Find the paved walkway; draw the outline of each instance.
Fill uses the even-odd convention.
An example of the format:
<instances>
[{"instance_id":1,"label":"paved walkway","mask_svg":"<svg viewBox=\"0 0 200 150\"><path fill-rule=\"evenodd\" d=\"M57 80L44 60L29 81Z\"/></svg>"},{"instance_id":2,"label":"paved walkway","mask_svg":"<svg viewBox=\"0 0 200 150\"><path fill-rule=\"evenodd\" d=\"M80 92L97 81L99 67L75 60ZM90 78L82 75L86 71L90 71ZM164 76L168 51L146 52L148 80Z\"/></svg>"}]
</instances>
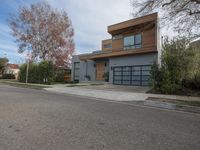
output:
<instances>
[{"instance_id":1,"label":"paved walkway","mask_svg":"<svg viewBox=\"0 0 200 150\"><path fill-rule=\"evenodd\" d=\"M199 101L200 99L199 97L180 96L172 95L168 95L152 94L144 93L146 92L141 93L132 91L133 92L127 91L127 92L123 90L121 91L119 91L119 86L115 91L113 87L112 90L107 89L104 87L104 89L100 88L96 88L96 86L89 86L71 87L66 87L66 85L53 85L53 87L51 88L47 88L44 90L55 92L69 94L88 97L104 99L110 100L123 101L143 101L145 100L149 97L164 98L172 99L187 100L195 100ZM102 86L101 85L98 85L98 86ZM106 85L102 85L103 86L105 86Z\"/></svg>"}]
</instances>

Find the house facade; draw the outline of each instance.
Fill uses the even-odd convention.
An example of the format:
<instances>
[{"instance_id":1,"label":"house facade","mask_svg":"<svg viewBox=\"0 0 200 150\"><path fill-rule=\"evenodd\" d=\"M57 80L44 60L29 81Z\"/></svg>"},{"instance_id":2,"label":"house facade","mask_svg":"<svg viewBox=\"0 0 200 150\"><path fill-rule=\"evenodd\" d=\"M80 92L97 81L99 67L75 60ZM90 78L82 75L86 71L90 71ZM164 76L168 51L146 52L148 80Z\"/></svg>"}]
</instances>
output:
<instances>
[{"instance_id":1,"label":"house facade","mask_svg":"<svg viewBox=\"0 0 200 150\"><path fill-rule=\"evenodd\" d=\"M4 72L2 73L7 74L14 74L15 75L15 79L18 79L19 75L19 70L20 72L19 65L17 64L7 64L7 66L5 68Z\"/></svg>"},{"instance_id":2,"label":"house facade","mask_svg":"<svg viewBox=\"0 0 200 150\"><path fill-rule=\"evenodd\" d=\"M99 51L94 51L88 54L74 55L72 58L72 80L81 82L82 81L107 81L113 84L124 85L128 85L145 86L149 84L150 72L153 62L159 63L161 50L160 49L160 40L158 20L158 16L157 12L152 14L122 22L112 25L108 26L107 31L111 35L111 39L102 40L102 49Z\"/></svg>"}]
</instances>

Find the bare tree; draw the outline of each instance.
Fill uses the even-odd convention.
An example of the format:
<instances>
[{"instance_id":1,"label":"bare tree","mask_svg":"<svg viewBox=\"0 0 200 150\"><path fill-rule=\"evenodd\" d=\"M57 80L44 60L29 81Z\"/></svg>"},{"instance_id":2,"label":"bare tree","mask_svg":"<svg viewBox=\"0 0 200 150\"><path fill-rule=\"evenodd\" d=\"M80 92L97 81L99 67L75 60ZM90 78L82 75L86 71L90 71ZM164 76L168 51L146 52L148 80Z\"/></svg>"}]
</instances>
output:
<instances>
[{"instance_id":1,"label":"bare tree","mask_svg":"<svg viewBox=\"0 0 200 150\"><path fill-rule=\"evenodd\" d=\"M199 31L200 25L200 0L133 0L132 3L134 10L133 16L140 16L148 14L156 11L160 12L162 21L162 25L166 25L173 26L174 29L181 35L187 36L191 38L195 38L200 37L200 29Z\"/></svg>"},{"instance_id":2,"label":"bare tree","mask_svg":"<svg viewBox=\"0 0 200 150\"><path fill-rule=\"evenodd\" d=\"M29 7L22 6L24 7L19 8L19 13L16 17L15 15L9 19L10 26L12 30L12 34L16 39L19 45L18 53L22 53L27 50L29 50L33 53L31 55L33 59L51 60L58 66L63 66L67 62L68 62L71 56L74 51L74 44L73 37L74 33L71 22L66 12L53 9L51 7L46 1L42 3L33 4Z\"/></svg>"}]
</instances>

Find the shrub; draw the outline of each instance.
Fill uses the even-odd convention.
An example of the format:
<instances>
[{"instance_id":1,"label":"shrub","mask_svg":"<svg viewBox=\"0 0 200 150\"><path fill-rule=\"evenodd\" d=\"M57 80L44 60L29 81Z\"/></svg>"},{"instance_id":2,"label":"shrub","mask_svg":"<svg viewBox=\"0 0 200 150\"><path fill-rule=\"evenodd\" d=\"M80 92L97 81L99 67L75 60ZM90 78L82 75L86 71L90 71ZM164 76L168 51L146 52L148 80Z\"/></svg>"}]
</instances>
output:
<instances>
[{"instance_id":1,"label":"shrub","mask_svg":"<svg viewBox=\"0 0 200 150\"><path fill-rule=\"evenodd\" d=\"M182 83L182 85L186 88L192 89L195 90L200 90L200 72L195 73L191 78L184 79Z\"/></svg>"},{"instance_id":2,"label":"shrub","mask_svg":"<svg viewBox=\"0 0 200 150\"><path fill-rule=\"evenodd\" d=\"M53 63L49 61L43 61L38 64L32 63L29 64L29 68L28 81L29 83L33 83L50 84L52 82L53 76ZM20 67L19 80L21 82L25 82L26 80L26 76L27 66L28 65L24 64Z\"/></svg>"},{"instance_id":3,"label":"shrub","mask_svg":"<svg viewBox=\"0 0 200 150\"><path fill-rule=\"evenodd\" d=\"M90 75L85 75L85 77L89 82L91 79Z\"/></svg>"},{"instance_id":4,"label":"shrub","mask_svg":"<svg viewBox=\"0 0 200 150\"><path fill-rule=\"evenodd\" d=\"M105 81L108 82L109 80L109 72L105 72L103 75L103 78L105 78Z\"/></svg>"},{"instance_id":5,"label":"shrub","mask_svg":"<svg viewBox=\"0 0 200 150\"><path fill-rule=\"evenodd\" d=\"M13 74L3 74L1 78L2 79L15 79L15 75Z\"/></svg>"},{"instance_id":6,"label":"shrub","mask_svg":"<svg viewBox=\"0 0 200 150\"><path fill-rule=\"evenodd\" d=\"M50 61L43 61L39 63L38 66L38 67L40 78L41 83L50 84L53 80L53 63Z\"/></svg>"},{"instance_id":7,"label":"shrub","mask_svg":"<svg viewBox=\"0 0 200 150\"><path fill-rule=\"evenodd\" d=\"M192 76L193 72L196 72L196 69L192 69L194 65L193 57L195 56L194 53L195 52L191 49L192 48L187 46L187 40L183 39L179 39L170 41L166 40L164 44L163 49L161 60L161 66L155 63L153 64L151 74L151 83L154 91L167 94L175 94L180 93L183 89L185 87L198 89L200 85L200 73Z\"/></svg>"},{"instance_id":8,"label":"shrub","mask_svg":"<svg viewBox=\"0 0 200 150\"><path fill-rule=\"evenodd\" d=\"M55 72L53 80L56 82L60 82L64 83L65 81L64 80L65 72L62 70L58 71Z\"/></svg>"},{"instance_id":9,"label":"shrub","mask_svg":"<svg viewBox=\"0 0 200 150\"><path fill-rule=\"evenodd\" d=\"M24 64L20 66L19 79L20 82L25 82L26 80L26 70L27 66L28 65Z\"/></svg>"}]
</instances>

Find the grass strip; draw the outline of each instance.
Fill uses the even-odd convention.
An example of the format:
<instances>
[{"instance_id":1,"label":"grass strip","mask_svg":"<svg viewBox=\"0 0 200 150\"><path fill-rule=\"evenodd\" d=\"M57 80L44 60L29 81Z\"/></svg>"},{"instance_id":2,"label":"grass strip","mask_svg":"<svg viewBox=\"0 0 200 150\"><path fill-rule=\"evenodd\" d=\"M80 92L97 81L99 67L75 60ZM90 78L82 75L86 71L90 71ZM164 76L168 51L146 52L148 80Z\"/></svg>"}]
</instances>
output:
<instances>
[{"instance_id":1,"label":"grass strip","mask_svg":"<svg viewBox=\"0 0 200 150\"><path fill-rule=\"evenodd\" d=\"M200 107L200 101L187 100L189 101L183 100L171 99L159 98L149 97L147 100L157 101L171 103L179 105L184 105L191 106Z\"/></svg>"},{"instance_id":2,"label":"grass strip","mask_svg":"<svg viewBox=\"0 0 200 150\"><path fill-rule=\"evenodd\" d=\"M31 84L27 83L29 84L17 82L15 81L16 82L6 81L0 81L0 83L12 86L17 87L27 88L36 89L40 90L44 88L50 88L50 86L38 84Z\"/></svg>"}]
</instances>

